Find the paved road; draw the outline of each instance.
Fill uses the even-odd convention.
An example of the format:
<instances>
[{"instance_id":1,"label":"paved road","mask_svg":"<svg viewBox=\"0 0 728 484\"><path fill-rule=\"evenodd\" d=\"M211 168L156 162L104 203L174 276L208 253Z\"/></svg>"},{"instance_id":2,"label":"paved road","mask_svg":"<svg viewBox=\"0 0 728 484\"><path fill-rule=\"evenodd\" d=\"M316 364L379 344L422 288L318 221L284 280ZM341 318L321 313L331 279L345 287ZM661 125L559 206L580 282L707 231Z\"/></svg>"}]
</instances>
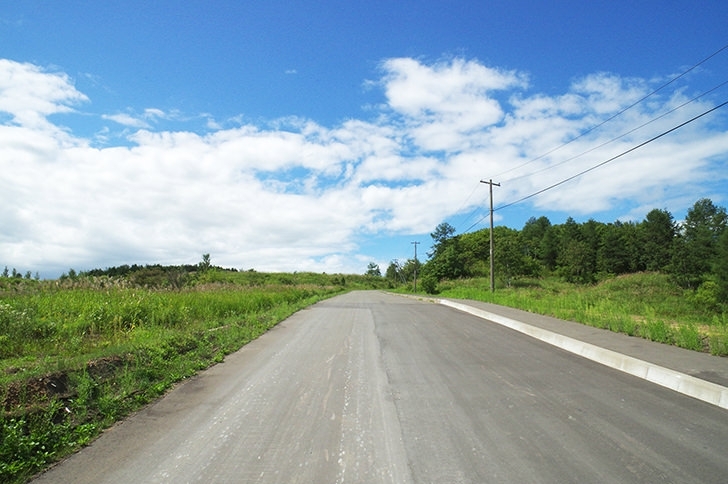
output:
<instances>
[{"instance_id":1,"label":"paved road","mask_svg":"<svg viewBox=\"0 0 728 484\"><path fill-rule=\"evenodd\" d=\"M323 302L301 311L217 366L179 386L165 398L105 433L95 443L38 478L37 483L144 483L148 482L263 483L537 483L629 482L724 483L728 476L728 411L588 361L511 330L444 306L373 292L355 292Z\"/></svg>"}]
</instances>

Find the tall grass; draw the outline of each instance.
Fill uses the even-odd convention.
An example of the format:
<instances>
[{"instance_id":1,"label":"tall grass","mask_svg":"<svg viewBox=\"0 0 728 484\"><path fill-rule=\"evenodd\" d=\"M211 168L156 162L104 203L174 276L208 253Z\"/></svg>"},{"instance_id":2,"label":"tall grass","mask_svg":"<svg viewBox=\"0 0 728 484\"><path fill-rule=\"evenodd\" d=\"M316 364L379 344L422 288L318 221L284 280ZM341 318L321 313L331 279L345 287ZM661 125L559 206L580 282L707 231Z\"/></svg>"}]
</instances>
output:
<instances>
[{"instance_id":1,"label":"tall grass","mask_svg":"<svg viewBox=\"0 0 728 484\"><path fill-rule=\"evenodd\" d=\"M64 281L4 281L0 286L0 395L2 406L0 425L0 482L23 482L47 464L86 444L107 426L164 393L171 385L217 362L301 308L357 285L365 287L369 284L364 278L309 274L267 275L255 273L218 274L212 271L195 279L191 285L179 291L131 287L126 281L103 278L89 278Z\"/></svg>"},{"instance_id":2,"label":"tall grass","mask_svg":"<svg viewBox=\"0 0 728 484\"><path fill-rule=\"evenodd\" d=\"M489 290L489 280L475 279L443 282L440 286L440 296L483 301L504 305L644 338L655 341L722 356L728 355L728 314L699 304L688 294L674 285L666 275L655 273L641 273L607 279L596 285L575 285L552 279L539 279L519 281L506 288L498 288L493 294Z\"/></svg>"}]
</instances>

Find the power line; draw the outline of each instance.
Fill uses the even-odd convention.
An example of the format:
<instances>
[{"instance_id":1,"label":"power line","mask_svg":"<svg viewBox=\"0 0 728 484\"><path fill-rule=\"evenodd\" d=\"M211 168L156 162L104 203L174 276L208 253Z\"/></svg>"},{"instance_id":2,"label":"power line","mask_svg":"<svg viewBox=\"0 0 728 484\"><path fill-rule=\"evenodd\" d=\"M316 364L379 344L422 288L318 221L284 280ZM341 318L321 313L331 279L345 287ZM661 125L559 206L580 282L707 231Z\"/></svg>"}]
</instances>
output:
<instances>
[{"instance_id":1,"label":"power line","mask_svg":"<svg viewBox=\"0 0 728 484\"><path fill-rule=\"evenodd\" d=\"M728 101L722 103L662 133L627 150L617 155L587 169L565 179L522 198L510 203L500 206L493 210L497 211L506 208L536 196L563 184L585 174L611 162L675 131L727 105Z\"/></svg>"},{"instance_id":2,"label":"power line","mask_svg":"<svg viewBox=\"0 0 728 484\"><path fill-rule=\"evenodd\" d=\"M662 118L711 93L728 84L728 81L725 81L720 84L683 103L648 121L632 129L596 146L564 160L560 162L550 165L542 169L507 180L509 181L513 181L532 176L544 172L578 158L614 142Z\"/></svg>"},{"instance_id":3,"label":"power line","mask_svg":"<svg viewBox=\"0 0 728 484\"><path fill-rule=\"evenodd\" d=\"M509 173L541 159L555 152L595 130L629 110L683 77L722 52L728 48L728 43L711 54L641 98L603 121L595 125L568 141L522 164L504 171L497 175L498 176ZM628 135L641 128L666 116L692 102L726 85L728 80L697 96L675 108L645 123L593 148L558 163L532 173L515 177L507 180L511 181L534 175L571 161ZM537 195L568 181L626 154L665 135L674 130L679 128L712 111L712 109L691 120L661 134L650 140L622 153L611 159L543 190L511 203L497 208L496 210L510 206ZM483 216L462 232L466 233L483 221L487 216ZM460 223L465 224L478 212L477 207ZM465 206L472 197L477 185L460 207ZM721 108L725 103L713 109Z\"/></svg>"},{"instance_id":4,"label":"power line","mask_svg":"<svg viewBox=\"0 0 728 484\"><path fill-rule=\"evenodd\" d=\"M581 133L577 136L546 152L522 164L495 175L498 177L523 167L531 163L539 160L559 150L595 130L639 104L689 73L698 67L728 48L728 43L716 51L694 65L660 86L648 94L601 122Z\"/></svg>"},{"instance_id":5,"label":"power line","mask_svg":"<svg viewBox=\"0 0 728 484\"><path fill-rule=\"evenodd\" d=\"M708 114L727 105L728 100L682 123L619 154L585 170L515 201L498 207L492 210L497 211L522 202L563 184L615 160L691 123ZM573 157L539 171L533 172L527 176L531 176L563 164L606 145L631 133L679 109L705 95L725 85L728 81L726 81L712 89L653 119L613 139ZM483 216L462 232L466 233L482 222L487 216ZM511 181L523 178L523 176L507 180Z\"/></svg>"}]
</instances>

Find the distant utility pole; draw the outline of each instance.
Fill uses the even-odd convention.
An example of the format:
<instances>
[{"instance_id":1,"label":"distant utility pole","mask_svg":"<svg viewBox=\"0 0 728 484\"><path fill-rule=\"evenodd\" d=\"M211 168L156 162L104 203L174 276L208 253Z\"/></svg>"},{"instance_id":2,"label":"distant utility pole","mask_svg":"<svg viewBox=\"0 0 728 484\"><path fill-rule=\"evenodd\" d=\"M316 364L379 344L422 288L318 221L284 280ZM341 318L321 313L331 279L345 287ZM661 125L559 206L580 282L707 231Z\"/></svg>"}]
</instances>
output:
<instances>
[{"instance_id":1,"label":"distant utility pole","mask_svg":"<svg viewBox=\"0 0 728 484\"><path fill-rule=\"evenodd\" d=\"M421 243L417 241L411 242L414 246L414 292L416 292L417 288L417 245Z\"/></svg>"},{"instance_id":2,"label":"distant utility pole","mask_svg":"<svg viewBox=\"0 0 728 484\"><path fill-rule=\"evenodd\" d=\"M494 263L494 248L493 225L493 186L497 186L500 187L500 183L494 183L491 179L487 181L483 180L479 181L482 183L488 184L490 189L490 289L493 293L495 288Z\"/></svg>"}]
</instances>

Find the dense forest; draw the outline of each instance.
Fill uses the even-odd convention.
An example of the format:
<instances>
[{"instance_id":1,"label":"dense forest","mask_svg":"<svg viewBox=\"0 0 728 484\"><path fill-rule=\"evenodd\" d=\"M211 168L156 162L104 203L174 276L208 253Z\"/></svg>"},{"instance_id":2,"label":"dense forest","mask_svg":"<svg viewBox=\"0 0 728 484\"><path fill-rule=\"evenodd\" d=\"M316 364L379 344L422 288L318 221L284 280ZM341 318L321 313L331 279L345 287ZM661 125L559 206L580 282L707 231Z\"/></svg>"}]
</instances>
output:
<instances>
[{"instance_id":1,"label":"dense forest","mask_svg":"<svg viewBox=\"0 0 728 484\"><path fill-rule=\"evenodd\" d=\"M709 199L700 199L688 210L685 220L677 223L669 211L660 209L651 210L643 221L604 223L591 220L580 224L570 217L562 224L553 225L545 216L529 219L521 230L500 226L494 228L494 258L495 274L500 285L507 285L522 277L557 276L569 282L590 284L609 276L647 271L668 273L681 288L703 292L707 301L728 302L728 219L725 208L717 206ZM434 292L440 280L489 276L489 229L456 235L454 227L442 222L432 234L432 246L424 265L411 259L402 265L393 261L384 275L391 280L410 280L416 267L424 290Z\"/></svg>"}]
</instances>

